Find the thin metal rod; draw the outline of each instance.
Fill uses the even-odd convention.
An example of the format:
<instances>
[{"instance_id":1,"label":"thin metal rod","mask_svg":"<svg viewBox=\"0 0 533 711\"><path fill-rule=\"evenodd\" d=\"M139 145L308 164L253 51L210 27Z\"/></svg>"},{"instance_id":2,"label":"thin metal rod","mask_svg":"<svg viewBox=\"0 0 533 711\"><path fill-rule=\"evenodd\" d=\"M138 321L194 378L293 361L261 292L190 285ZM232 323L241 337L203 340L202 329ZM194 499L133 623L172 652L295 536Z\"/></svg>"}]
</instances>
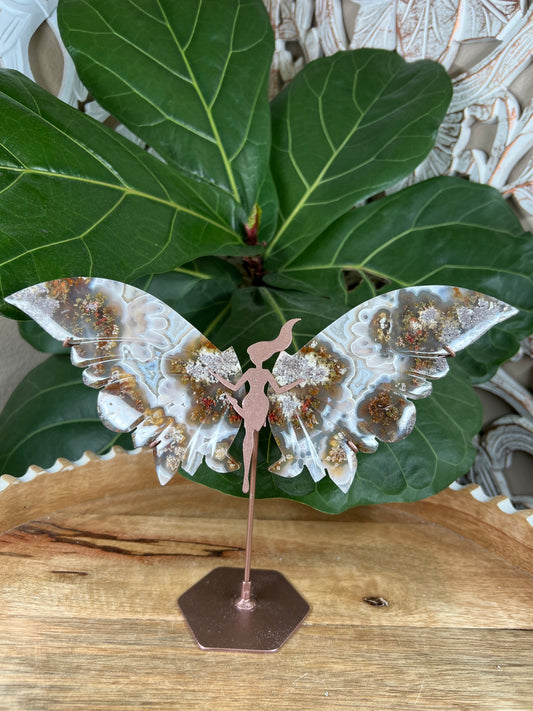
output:
<instances>
[{"instance_id":1,"label":"thin metal rod","mask_svg":"<svg viewBox=\"0 0 533 711\"><path fill-rule=\"evenodd\" d=\"M258 447L258 439L259 431L254 432L254 446L252 456L250 476L250 481L249 502L247 528L246 543L245 566L244 578L243 582L250 582L250 571L253 529L255 501L256 477L257 469Z\"/></svg>"},{"instance_id":2,"label":"thin metal rod","mask_svg":"<svg viewBox=\"0 0 533 711\"><path fill-rule=\"evenodd\" d=\"M248 513L246 541L245 561L244 576L241 588L241 595L236 605L239 609L250 610L255 607L255 601L251 594L251 559L254 516L257 464L258 452L258 441L259 433L257 430L254 434L254 444L250 468L250 483Z\"/></svg>"}]
</instances>

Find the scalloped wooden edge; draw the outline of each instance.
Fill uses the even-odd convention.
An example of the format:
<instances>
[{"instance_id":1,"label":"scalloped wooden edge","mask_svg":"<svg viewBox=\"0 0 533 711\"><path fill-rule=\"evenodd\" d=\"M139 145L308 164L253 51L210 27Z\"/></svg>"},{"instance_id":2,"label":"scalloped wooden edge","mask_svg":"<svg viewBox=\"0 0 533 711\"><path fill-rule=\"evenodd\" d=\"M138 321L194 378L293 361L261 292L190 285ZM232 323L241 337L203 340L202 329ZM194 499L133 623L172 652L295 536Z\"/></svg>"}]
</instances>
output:
<instances>
[{"instance_id":1,"label":"scalloped wooden edge","mask_svg":"<svg viewBox=\"0 0 533 711\"><path fill-rule=\"evenodd\" d=\"M407 504L393 504L391 505L447 528L491 551L521 569L533 575L533 509L516 510L505 496L487 497L479 486L473 483L460 488L452 486L429 498Z\"/></svg>"},{"instance_id":2,"label":"scalloped wooden edge","mask_svg":"<svg viewBox=\"0 0 533 711\"><path fill-rule=\"evenodd\" d=\"M17 478L7 475L0 476L0 533L27 522L73 505L101 498L105 498L152 487L158 484L151 451L138 449L129 451L114 446L107 454L99 456L91 452L85 452L81 458L73 462L63 458L57 459L53 466L47 470L33 464L22 477ZM121 465L110 468L110 460Z\"/></svg>"},{"instance_id":3,"label":"scalloped wooden edge","mask_svg":"<svg viewBox=\"0 0 533 711\"><path fill-rule=\"evenodd\" d=\"M146 448L129 451L115 446L108 454L100 456L88 451L75 463L60 457L49 470L32 465L23 477L17 478L7 475L0 477L0 533L32 520L37 519L76 504L152 488L159 486L153 463L152 451ZM533 574L533 510L515 510L508 498L502 496L491 499L485 496L478 485L469 485L458 489L453 486L427 499L411 503L384 504L444 526L490 550L516 566Z\"/></svg>"}]
</instances>

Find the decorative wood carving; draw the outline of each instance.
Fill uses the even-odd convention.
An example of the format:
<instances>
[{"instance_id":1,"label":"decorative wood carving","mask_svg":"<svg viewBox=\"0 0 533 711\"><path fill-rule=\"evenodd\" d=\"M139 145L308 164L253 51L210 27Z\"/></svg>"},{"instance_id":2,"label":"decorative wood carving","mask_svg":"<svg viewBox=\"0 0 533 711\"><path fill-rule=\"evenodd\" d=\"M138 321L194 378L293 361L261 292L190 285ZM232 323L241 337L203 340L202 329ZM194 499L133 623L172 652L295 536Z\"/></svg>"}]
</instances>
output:
<instances>
[{"instance_id":1,"label":"decorative wood carving","mask_svg":"<svg viewBox=\"0 0 533 711\"><path fill-rule=\"evenodd\" d=\"M507 471L511 464L513 454L517 451L525 452L533 458L533 421L529 418L510 415L495 420L487 427L479 439L477 456L469 476L470 480L479 484L488 495L492 496L503 495L509 498L513 505L517 504L521 507L533 508L533 495L516 493L508 476Z\"/></svg>"},{"instance_id":2,"label":"decorative wood carving","mask_svg":"<svg viewBox=\"0 0 533 711\"><path fill-rule=\"evenodd\" d=\"M67 103L74 106L87 98L87 90L78 78L73 62L61 40L57 24L56 11L58 0L33 0L22 2L15 0L0 0L0 66L18 70L35 81Z\"/></svg>"}]
</instances>

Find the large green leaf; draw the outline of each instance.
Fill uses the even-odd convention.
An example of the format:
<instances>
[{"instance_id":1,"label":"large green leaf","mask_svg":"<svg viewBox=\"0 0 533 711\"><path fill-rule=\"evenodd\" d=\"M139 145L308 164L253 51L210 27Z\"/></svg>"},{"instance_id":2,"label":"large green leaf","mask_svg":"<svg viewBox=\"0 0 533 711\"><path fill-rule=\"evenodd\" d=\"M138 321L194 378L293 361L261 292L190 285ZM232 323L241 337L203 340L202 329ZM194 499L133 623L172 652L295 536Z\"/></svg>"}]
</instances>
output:
<instances>
[{"instance_id":1,"label":"large green leaf","mask_svg":"<svg viewBox=\"0 0 533 711\"><path fill-rule=\"evenodd\" d=\"M220 216L219 209L229 201L225 193L209 185L185 178L149 154L100 124L54 98L17 72L3 70L0 74L0 133L3 137L0 148L0 294L5 295L30 284L61 276L96 274L130 282L141 274L163 271L205 254L240 254L250 251L236 231L245 215L234 212L230 222Z\"/></svg>"},{"instance_id":2,"label":"large green leaf","mask_svg":"<svg viewBox=\"0 0 533 711\"><path fill-rule=\"evenodd\" d=\"M516 352L518 340L533 331L533 305L531 299L533 283L533 238L522 230L520 224L498 192L491 187L467 182L458 178L444 177L424 182L350 212L340 218L304 251L285 264L276 277L291 287L322 295L332 294L330 283L344 271L357 272L363 277L377 278L387 283L387 290L418 284L446 284L474 289L501 299L520 309L520 314L493 329L482 339L468 349L470 373L477 378L483 378ZM351 300L357 302L369 297L366 292L359 297L355 293Z\"/></svg>"},{"instance_id":3,"label":"large green leaf","mask_svg":"<svg viewBox=\"0 0 533 711\"><path fill-rule=\"evenodd\" d=\"M0 416L0 473L9 473L16 476L23 475L29 465L37 464L45 468L51 466L60 455L75 461L87 448L100 455L115 443L131 447L131 438L108 430L101 425L97 415L96 404L97 392L81 384L81 370L72 366L68 358L56 355L35 368L14 391Z\"/></svg>"},{"instance_id":4,"label":"large green leaf","mask_svg":"<svg viewBox=\"0 0 533 711\"><path fill-rule=\"evenodd\" d=\"M357 202L375 194L409 174L430 151L451 96L451 84L443 68L436 63L425 61L409 64L396 54L379 50L363 49L339 54L310 63L272 103L273 129L272 172L278 188L280 211L278 231L267 247L268 268L276 268L299 253L334 220Z\"/></svg>"},{"instance_id":5,"label":"large green leaf","mask_svg":"<svg viewBox=\"0 0 533 711\"><path fill-rule=\"evenodd\" d=\"M63 0L59 7L59 20L62 37L75 61L81 78L97 100L132 131L155 149L169 164L195 176L198 180L212 182L226 191L249 214L258 199L259 190L268 172L270 149L270 114L268 102L268 76L274 45L274 39L267 12L260 0L144 0Z\"/></svg>"},{"instance_id":6,"label":"large green leaf","mask_svg":"<svg viewBox=\"0 0 533 711\"><path fill-rule=\"evenodd\" d=\"M69 351L67 347L63 346L61 342L53 338L33 320L18 321L18 327L21 337L33 346L37 350L41 352L51 354L68 355Z\"/></svg>"}]
</instances>

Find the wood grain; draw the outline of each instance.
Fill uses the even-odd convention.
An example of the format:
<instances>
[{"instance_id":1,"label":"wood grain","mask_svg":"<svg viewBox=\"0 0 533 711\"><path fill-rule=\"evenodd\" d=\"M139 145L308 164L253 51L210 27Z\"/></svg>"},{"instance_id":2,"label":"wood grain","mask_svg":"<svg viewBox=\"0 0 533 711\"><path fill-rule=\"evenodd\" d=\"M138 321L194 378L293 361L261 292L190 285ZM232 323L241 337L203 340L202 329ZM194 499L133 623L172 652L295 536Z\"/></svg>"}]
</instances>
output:
<instances>
[{"instance_id":1,"label":"wood grain","mask_svg":"<svg viewBox=\"0 0 533 711\"><path fill-rule=\"evenodd\" d=\"M108 457L101 458L90 452L85 453L82 459L82 464L76 465L63 458L58 459L53 471L49 472L37 466L30 467L28 481L21 481L9 475L0 476L0 532L7 530L29 520L76 503L112 496L128 491L134 491L155 485L152 453L147 450L130 454L116 446Z\"/></svg>"},{"instance_id":2,"label":"wood grain","mask_svg":"<svg viewBox=\"0 0 533 711\"><path fill-rule=\"evenodd\" d=\"M17 484L0 493L0 503L10 489L30 498L14 507L19 525L0 536L2 583L0 594L0 709L8 711L114 709L376 709L480 709L525 711L533 707L533 576L528 572L532 542L531 529L523 516L504 515L495 505L475 502L468 492L446 492L419 504L364 507L332 518L289 501L258 501L253 566L280 569L309 601L313 609L302 627L276 655L205 653L195 647L176 604L177 596L217 565L242 565L247 501L230 498L181 479L170 487L127 488L127 470L135 460L134 483L150 486L150 461L122 454L105 464L93 460L80 469L95 485L64 504L69 472L58 478L62 508L55 513L33 498L44 485ZM90 495L103 492L106 480L123 492L99 499ZM365 603L364 597L384 597L389 606L377 607ZM40 515L20 522L24 509ZM53 490L56 473L47 480ZM56 500L50 490L46 503Z\"/></svg>"}]
</instances>

